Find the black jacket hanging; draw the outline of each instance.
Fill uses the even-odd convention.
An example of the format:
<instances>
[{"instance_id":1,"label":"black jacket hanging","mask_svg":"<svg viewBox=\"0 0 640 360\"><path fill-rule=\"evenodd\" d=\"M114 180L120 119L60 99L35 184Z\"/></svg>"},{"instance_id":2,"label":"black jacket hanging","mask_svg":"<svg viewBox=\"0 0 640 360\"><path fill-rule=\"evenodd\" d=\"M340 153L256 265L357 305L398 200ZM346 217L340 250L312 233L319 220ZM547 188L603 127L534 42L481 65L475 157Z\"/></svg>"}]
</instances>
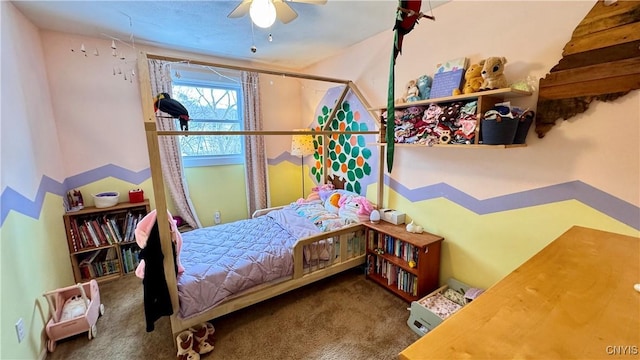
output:
<instances>
[{"instance_id":1,"label":"black jacket hanging","mask_svg":"<svg viewBox=\"0 0 640 360\"><path fill-rule=\"evenodd\" d=\"M160 317L172 315L173 311L171 300L165 276L163 261L164 257L162 251L157 220L149 235L145 248L140 250L139 257L140 260L145 259L145 272L143 281L144 299L144 305L146 324L146 331L150 332L154 330L154 324ZM175 244L172 243L173 255L175 264L176 256ZM177 273L177 265L175 268Z\"/></svg>"}]
</instances>

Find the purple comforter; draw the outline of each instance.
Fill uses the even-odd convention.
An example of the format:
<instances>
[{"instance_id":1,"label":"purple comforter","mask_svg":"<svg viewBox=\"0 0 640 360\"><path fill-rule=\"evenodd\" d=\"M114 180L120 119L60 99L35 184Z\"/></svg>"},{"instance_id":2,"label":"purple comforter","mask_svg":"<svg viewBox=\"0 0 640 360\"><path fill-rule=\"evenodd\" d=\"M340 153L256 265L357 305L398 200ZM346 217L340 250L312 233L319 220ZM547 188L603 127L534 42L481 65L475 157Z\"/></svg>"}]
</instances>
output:
<instances>
[{"instance_id":1,"label":"purple comforter","mask_svg":"<svg viewBox=\"0 0 640 360\"><path fill-rule=\"evenodd\" d=\"M199 229L182 234L183 244L180 256L186 271L178 276L178 288L180 304L179 317L190 318L210 309L233 295L257 285L291 275L293 271L293 247L297 239L321 232L311 221L299 216L292 209L280 209L261 217Z\"/></svg>"}]
</instances>

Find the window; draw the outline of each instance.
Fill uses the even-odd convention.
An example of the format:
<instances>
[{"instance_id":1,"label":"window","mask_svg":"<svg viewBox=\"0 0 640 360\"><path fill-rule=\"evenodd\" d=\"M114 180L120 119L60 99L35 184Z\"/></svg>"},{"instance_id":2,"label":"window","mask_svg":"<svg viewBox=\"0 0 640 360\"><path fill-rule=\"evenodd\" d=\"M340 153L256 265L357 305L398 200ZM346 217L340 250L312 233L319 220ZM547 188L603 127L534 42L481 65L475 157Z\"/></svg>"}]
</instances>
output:
<instances>
[{"instance_id":1,"label":"window","mask_svg":"<svg viewBox=\"0 0 640 360\"><path fill-rule=\"evenodd\" d=\"M217 70L190 66L184 69L173 69L172 80L172 96L188 109L190 118L189 125L189 131L236 131L243 130L242 91L239 73L226 70ZM243 137L235 135L223 136L206 136L190 135L179 138L184 167L236 164L244 164L244 152ZM175 127L179 128L177 118Z\"/></svg>"}]
</instances>

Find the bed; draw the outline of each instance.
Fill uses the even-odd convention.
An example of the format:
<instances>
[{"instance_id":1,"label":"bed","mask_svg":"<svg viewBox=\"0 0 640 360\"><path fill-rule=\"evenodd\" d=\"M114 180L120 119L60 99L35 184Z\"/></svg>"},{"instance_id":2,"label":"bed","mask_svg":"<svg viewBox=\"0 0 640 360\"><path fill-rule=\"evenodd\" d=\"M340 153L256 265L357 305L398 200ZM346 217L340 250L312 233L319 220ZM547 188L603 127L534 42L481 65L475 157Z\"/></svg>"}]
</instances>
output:
<instances>
[{"instance_id":1,"label":"bed","mask_svg":"<svg viewBox=\"0 0 640 360\"><path fill-rule=\"evenodd\" d=\"M281 284L290 290L303 285L330 269L337 271L364 263L365 246L363 229L360 223L363 219L328 210L325 203L332 194L360 201L368 201L357 194L339 190L324 191L323 199L303 200L281 207L258 211L253 218L194 230L182 234L182 248L180 254L180 261L185 270L176 278L179 297L179 309L176 319L184 324L201 322L203 317L208 319L217 312L224 312L234 300L263 289ZM241 305L234 303L234 308ZM371 211L365 211L366 216Z\"/></svg>"},{"instance_id":2,"label":"bed","mask_svg":"<svg viewBox=\"0 0 640 360\"><path fill-rule=\"evenodd\" d=\"M190 327L213 319L360 265L365 263L364 224L354 221L338 226L313 229L306 225L307 234L304 230L294 231L288 230L273 239L285 248L266 242L257 250L255 241L240 238L236 240L246 245L245 257L233 264L220 265L221 259L205 261L194 250L202 250L212 228L183 233L184 244L180 257L186 272L175 277L175 263L171 257L164 257L164 271L172 308L171 325L174 341L179 333ZM158 137L183 135L179 132L158 131L153 106L153 98L149 78L148 59L155 59L259 72L317 81L333 82L344 85L344 91L338 100L340 104L349 91L356 95L374 119L378 119L354 83L350 81L295 73L245 68L234 66L209 63L203 61L142 53L138 56L139 82L155 202L162 252L169 255L173 250L166 211L167 202L161 169L162 165L159 154ZM274 208L256 212L252 218L245 221L261 226L260 234L270 232L274 222L280 224L287 210L282 208ZM376 130L329 130L327 121L324 129L311 133L324 139L341 134L360 134L381 135ZM267 130L235 131L235 135L286 135L303 134L299 131ZM194 283L207 283L223 277L231 277L234 289L220 287L211 283L199 289L192 288ZM272 264L270 251L288 258L285 262L267 270L260 265L261 261ZM242 222L227 226L216 226L216 231L227 231L234 234L246 231L231 227L246 225ZM382 184L384 147L379 147L378 184ZM239 272L248 273L252 271L260 273L260 279L240 280ZM222 250L218 243L204 252L222 255L225 251L232 252L238 248ZM323 183L329 183L329 170L323 162ZM376 204L381 204L383 187L379 185ZM233 265L239 268L222 274L217 270L227 270ZM334 107L328 118L335 118L338 107ZM199 132L199 135L223 135L213 132ZM328 156L328 147L324 147L324 156ZM210 265L211 261L218 265Z\"/></svg>"}]
</instances>

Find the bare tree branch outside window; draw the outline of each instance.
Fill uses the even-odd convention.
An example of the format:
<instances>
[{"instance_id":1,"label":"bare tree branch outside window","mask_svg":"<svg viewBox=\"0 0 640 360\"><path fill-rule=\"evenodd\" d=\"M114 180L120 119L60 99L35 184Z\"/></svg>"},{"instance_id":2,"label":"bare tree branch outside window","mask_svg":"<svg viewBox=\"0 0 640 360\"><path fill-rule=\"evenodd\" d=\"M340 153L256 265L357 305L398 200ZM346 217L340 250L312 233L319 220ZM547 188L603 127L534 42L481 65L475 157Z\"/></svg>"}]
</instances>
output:
<instances>
[{"instance_id":1,"label":"bare tree branch outside window","mask_svg":"<svg viewBox=\"0 0 640 360\"><path fill-rule=\"evenodd\" d=\"M189 127L190 131L231 131L242 130L241 110L238 103L240 92L239 88L219 86L208 86L179 84L174 84L172 89L174 98L184 105L189 111L190 120ZM206 156L235 156L242 155L242 136L204 136L190 135L180 137L180 144L183 157Z\"/></svg>"}]
</instances>

